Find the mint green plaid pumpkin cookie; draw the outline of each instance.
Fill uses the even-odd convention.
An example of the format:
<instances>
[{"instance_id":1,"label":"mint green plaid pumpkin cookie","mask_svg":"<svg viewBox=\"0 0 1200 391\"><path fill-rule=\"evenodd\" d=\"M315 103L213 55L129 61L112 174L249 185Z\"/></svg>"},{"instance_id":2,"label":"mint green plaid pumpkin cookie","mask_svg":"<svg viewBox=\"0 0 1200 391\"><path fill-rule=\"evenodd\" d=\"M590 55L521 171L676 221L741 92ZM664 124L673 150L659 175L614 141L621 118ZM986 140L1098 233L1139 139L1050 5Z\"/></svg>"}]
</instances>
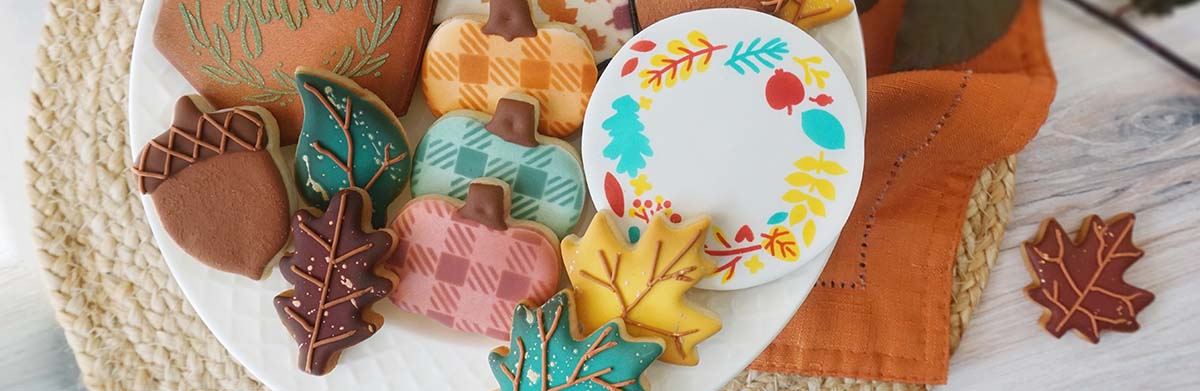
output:
<instances>
[{"instance_id":1,"label":"mint green plaid pumpkin cookie","mask_svg":"<svg viewBox=\"0 0 1200 391\"><path fill-rule=\"evenodd\" d=\"M577 225L583 208L586 189L583 172L577 154L571 146L558 140L536 134L538 108L535 100L526 96L514 95L500 100L495 117L472 111L456 111L447 114L434 123L417 148L413 170L412 187L413 197L438 193L463 200L473 179L491 177L508 183L512 187L511 214L513 218L538 222L548 227L561 238L570 233Z\"/></svg>"}]
</instances>

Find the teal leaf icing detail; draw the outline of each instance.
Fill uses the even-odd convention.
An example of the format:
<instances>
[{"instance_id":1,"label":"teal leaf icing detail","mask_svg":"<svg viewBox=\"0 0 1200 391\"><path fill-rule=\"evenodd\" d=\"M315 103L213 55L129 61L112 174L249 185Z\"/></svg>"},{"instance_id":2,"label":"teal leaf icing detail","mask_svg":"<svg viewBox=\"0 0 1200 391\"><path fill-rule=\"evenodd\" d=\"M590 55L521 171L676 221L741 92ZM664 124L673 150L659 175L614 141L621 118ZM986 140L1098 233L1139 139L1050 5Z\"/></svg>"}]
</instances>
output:
<instances>
[{"instance_id":1,"label":"teal leaf icing detail","mask_svg":"<svg viewBox=\"0 0 1200 391\"><path fill-rule=\"evenodd\" d=\"M650 141L644 134L645 126L641 122L638 114L641 108L638 102L628 94L615 100L611 106L617 112L604 121L600 126L607 131L612 140L602 151L603 156L611 160L617 160L616 173L626 173L631 177L638 177L638 171L646 167L646 162L645 158L653 156L653 151L650 145Z\"/></svg>"},{"instance_id":2,"label":"teal leaf icing detail","mask_svg":"<svg viewBox=\"0 0 1200 391\"><path fill-rule=\"evenodd\" d=\"M765 69L773 69L777 62L783 60L784 56L790 52L785 41L778 37L772 39L763 44L761 36L747 43L744 41L737 43L734 49L733 54L724 64L744 76L748 70L756 74Z\"/></svg>"},{"instance_id":3,"label":"teal leaf icing detail","mask_svg":"<svg viewBox=\"0 0 1200 391\"><path fill-rule=\"evenodd\" d=\"M768 219L767 224L770 225L775 225L780 224L786 221L789 215L788 212L779 212L774 214Z\"/></svg>"},{"instance_id":4,"label":"teal leaf icing detail","mask_svg":"<svg viewBox=\"0 0 1200 391\"><path fill-rule=\"evenodd\" d=\"M497 347L489 354L488 361L502 391L538 390L552 389L566 391L598 391L609 390L642 391L646 389L641 380L644 371L664 351L661 343L635 339L629 341L622 335L623 325L619 319L607 323L585 338L579 339L573 335L572 325L575 314L573 298L567 289L552 297L539 308L532 308L526 303L519 304L514 311L510 346Z\"/></svg>"},{"instance_id":5,"label":"teal leaf icing detail","mask_svg":"<svg viewBox=\"0 0 1200 391\"><path fill-rule=\"evenodd\" d=\"M832 150L839 150L845 148L845 132L841 123L833 114L821 109L814 109L803 112L801 117L803 132L815 143L824 148Z\"/></svg>"},{"instance_id":6,"label":"teal leaf icing detail","mask_svg":"<svg viewBox=\"0 0 1200 391\"><path fill-rule=\"evenodd\" d=\"M485 177L496 178L509 184L512 190L511 216L518 219L535 221L548 227L560 238L570 233L576 226L580 218L586 198L586 188L583 170L575 154L567 144L544 143L532 148L508 142L485 129L486 121L466 112L451 112L435 122L418 145L413 166L412 192L415 197L432 194L447 195L464 201L472 180Z\"/></svg>"},{"instance_id":7,"label":"teal leaf icing detail","mask_svg":"<svg viewBox=\"0 0 1200 391\"><path fill-rule=\"evenodd\" d=\"M295 179L302 196L309 206L325 209L331 197L341 190L352 187L362 188L369 193L373 209L372 223L375 228L385 227L387 220L387 208L404 190L410 178L412 161L405 132L398 120L379 98L349 79L324 70L302 69L295 74L296 87L300 91L305 114L297 149L295 168Z\"/></svg>"}]
</instances>

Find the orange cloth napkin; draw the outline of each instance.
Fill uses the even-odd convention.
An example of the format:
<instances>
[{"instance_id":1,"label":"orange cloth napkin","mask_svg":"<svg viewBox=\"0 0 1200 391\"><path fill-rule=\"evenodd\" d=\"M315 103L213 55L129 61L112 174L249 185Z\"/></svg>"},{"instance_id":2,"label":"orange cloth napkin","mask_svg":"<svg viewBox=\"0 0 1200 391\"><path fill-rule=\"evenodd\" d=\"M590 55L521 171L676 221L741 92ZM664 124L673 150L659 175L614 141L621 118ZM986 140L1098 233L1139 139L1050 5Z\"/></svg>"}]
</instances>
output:
<instances>
[{"instance_id":1,"label":"orange cloth napkin","mask_svg":"<svg viewBox=\"0 0 1200 391\"><path fill-rule=\"evenodd\" d=\"M1009 31L993 45L967 62L934 70L889 73L895 39L904 7L904 0L882 0L863 16L869 78L865 176L856 206L815 289L788 325L750 368L771 371L925 384L945 384L949 358L949 319L952 270L968 199L982 169L1000 159L1020 151L1044 122L1057 85L1044 48L1038 0L1025 0Z\"/></svg>"}]
</instances>

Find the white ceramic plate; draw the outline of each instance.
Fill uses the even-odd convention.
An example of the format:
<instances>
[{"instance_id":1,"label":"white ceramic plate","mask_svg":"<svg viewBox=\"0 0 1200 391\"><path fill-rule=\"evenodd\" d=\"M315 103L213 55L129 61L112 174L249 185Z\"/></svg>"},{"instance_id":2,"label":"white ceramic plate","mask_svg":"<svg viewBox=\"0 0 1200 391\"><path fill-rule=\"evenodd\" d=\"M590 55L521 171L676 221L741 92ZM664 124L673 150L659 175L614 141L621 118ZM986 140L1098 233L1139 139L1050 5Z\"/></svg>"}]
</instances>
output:
<instances>
[{"instance_id":1,"label":"white ceramic plate","mask_svg":"<svg viewBox=\"0 0 1200 391\"><path fill-rule=\"evenodd\" d=\"M149 223L166 262L185 296L217 338L248 371L273 390L489 390L497 387L487 363L487 351L505 343L444 328L436 322L401 312L385 300L374 307L386 317L386 323L374 337L344 352L334 372L321 378L304 374L295 367L297 348L278 319L272 304L273 297L290 286L273 270L266 280L255 281L207 268L184 253L165 232L149 197L142 197ZM717 390L753 360L778 333L801 304L822 269L831 249L779 280L750 289L731 292L697 292L689 298L722 315L724 330L700 345L701 363L695 367L681 367L655 363L647 373L654 390ZM147 141L165 130L171 120L173 104L179 96L195 92L153 46L154 22L161 6L161 0L147 0L142 12L131 64L129 110L131 155L136 155ZM846 70L861 106L865 96L865 68L861 35L857 17L853 15L818 30L815 35ZM433 120L419 96L408 116L401 120L415 142Z\"/></svg>"}]
</instances>

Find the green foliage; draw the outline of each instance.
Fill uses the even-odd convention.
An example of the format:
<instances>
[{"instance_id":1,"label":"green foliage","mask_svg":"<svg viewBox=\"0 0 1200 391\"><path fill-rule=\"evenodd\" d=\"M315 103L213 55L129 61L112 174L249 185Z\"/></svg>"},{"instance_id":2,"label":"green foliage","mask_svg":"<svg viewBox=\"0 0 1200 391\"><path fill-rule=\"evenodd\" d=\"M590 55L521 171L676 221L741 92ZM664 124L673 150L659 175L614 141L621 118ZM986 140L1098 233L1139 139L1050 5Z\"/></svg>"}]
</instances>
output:
<instances>
[{"instance_id":1,"label":"green foliage","mask_svg":"<svg viewBox=\"0 0 1200 391\"><path fill-rule=\"evenodd\" d=\"M966 61L985 49L1007 32L1022 2L1018 0L907 0L905 8L897 36L892 68L896 71L933 68L944 65Z\"/></svg>"},{"instance_id":2,"label":"green foliage","mask_svg":"<svg viewBox=\"0 0 1200 391\"><path fill-rule=\"evenodd\" d=\"M1176 9L1183 6L1194 3L1198 0L1131 0L1131 5L1144 14L1161 16L1170 15Z\"/></svg>"}]
</instances>

